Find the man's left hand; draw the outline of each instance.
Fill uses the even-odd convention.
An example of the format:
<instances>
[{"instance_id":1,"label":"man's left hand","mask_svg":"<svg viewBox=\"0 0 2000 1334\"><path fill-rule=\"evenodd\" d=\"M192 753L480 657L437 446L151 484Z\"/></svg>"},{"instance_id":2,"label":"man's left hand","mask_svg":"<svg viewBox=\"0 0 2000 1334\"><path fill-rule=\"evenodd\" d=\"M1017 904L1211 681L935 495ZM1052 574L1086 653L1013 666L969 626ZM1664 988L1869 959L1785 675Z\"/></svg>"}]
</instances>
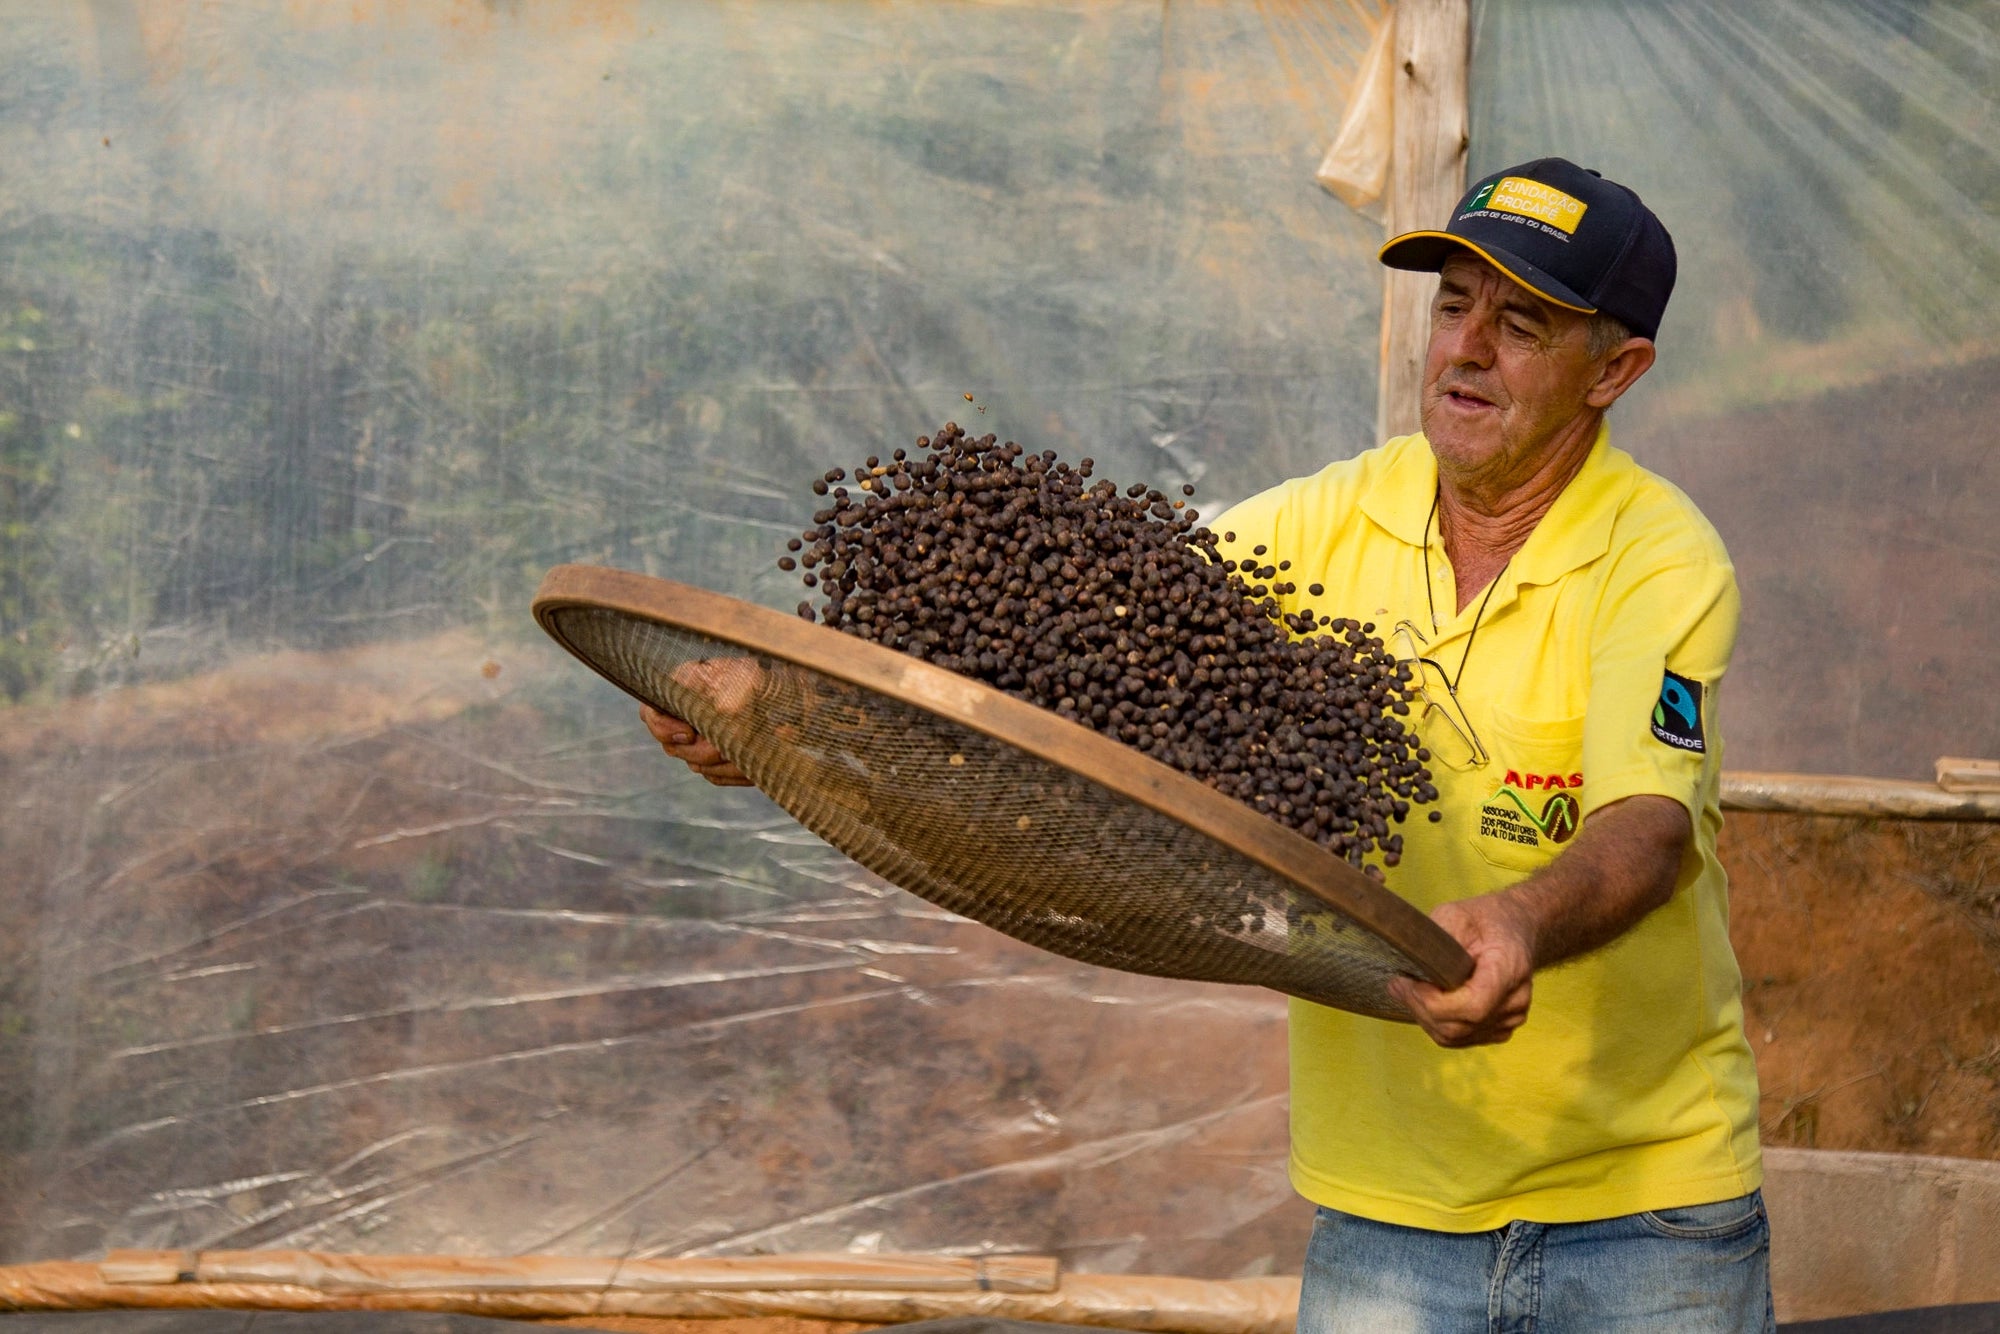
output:
<instances>
[{"instance_id":1,"label":"man's left hand","mask_svg":"<svg viewBox=\"0 0 2000 1334\"><path fill-rule=\"evenodd\" d=\"M1446 903L1434 910L1431 917L1464 947L1474 962L1474 971L1464 983L1449 992L1409 976L1390 980L1390 995L1402 1003L1432 1040L1442 1047L1456 1048L1505 1042L1526 1019L1530 1004L1534 955L1532 933L1523 913L1502 893Z\"/></svg>"}]
</instances>

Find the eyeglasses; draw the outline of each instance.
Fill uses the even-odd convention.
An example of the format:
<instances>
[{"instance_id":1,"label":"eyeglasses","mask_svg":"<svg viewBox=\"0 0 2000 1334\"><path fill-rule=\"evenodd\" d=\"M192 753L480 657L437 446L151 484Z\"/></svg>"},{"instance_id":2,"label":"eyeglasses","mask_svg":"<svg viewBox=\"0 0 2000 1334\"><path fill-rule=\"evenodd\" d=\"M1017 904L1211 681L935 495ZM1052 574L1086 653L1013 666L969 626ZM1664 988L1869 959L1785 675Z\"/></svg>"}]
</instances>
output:
<instances>
[{"instance_id":1,"label":"eyeglasses","mask_svg":"<svg viewBox=\"0 0 2000 1334\"><path fill-rule=\"evenodd\" d=\"M1485 767L1491 758L1464 712L1451 681L1443 666L1421 651L1429 641L1409 619L1403 619L1395 624L1391 634L1399 660L1412 665L1412 686L1423 707L1417 723L1426 729L1424 739L1434 758L1454 769L1468 771ZM1433 714L1441 716L1447 727L1426 726Z\"/></svg>"}]
</instances>

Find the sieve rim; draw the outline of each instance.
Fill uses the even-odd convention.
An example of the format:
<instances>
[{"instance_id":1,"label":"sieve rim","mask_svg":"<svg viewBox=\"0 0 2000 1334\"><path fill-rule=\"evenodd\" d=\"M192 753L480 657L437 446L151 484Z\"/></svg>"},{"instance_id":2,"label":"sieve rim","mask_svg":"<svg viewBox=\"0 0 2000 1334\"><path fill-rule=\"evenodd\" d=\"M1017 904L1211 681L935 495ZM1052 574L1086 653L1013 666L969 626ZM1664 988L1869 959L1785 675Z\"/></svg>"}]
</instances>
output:
<instances>
[{"instance_id":1,"label":"sieve rim","mask_svg":"<svg viewBox=\"0 0 2000 1334\"><path fill-rule=\"evenodd\" d=\"M603 566L564 563L547 571L530 606L537 624L576 658L629 695L654 705L611 676L560 631L557 614L572 609L610 611L701 635L821 673L849 685L888 696L994 739L1112 791L1225 846L1380 937L1425 971L1425 979L1444 989L1454 989L1473 973L1473 961L1456 940L1407 900L1311 840L1136 749L980 682L855 636L728 595L642 573Z\"/></svg>"}]
</instances>

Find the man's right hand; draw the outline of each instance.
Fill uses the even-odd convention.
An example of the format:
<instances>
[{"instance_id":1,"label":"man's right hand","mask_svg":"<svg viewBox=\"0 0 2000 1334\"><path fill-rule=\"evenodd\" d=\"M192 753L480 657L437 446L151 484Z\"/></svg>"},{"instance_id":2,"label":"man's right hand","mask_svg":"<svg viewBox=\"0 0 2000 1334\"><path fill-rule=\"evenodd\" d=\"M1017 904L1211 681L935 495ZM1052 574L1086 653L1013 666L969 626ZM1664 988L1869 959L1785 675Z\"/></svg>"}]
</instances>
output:
<instances>
[{"instance_id":1,"label":"man's right hand","mask_svg":"<svg viewBox=\"0 0 2000 1334\"><path fill-rule=\"evenodd\" d=\"M709 741L685 721L642 704L641 717L648 730L660 743L667 754L686 763L696 773L712 784L720 786L751 786L751 781Z\"/></svg>"},{"instance_id":2,"label":"man's right hand","mask_svg":"<svg viewBox=\"0 0 2000 1334\"><path fill-rule=\"evenodd\" d=\"M1444 991L1427 982L1408 976L1392 978L1388 989L1436 1044L1450 1049L1507 1042L1525 1020L1531 1004L1535 949L1529 924L1504 892L1441 904L1431 915L1473 958L1474 972L1454 990Z\"/></svg>"}]
</instances>

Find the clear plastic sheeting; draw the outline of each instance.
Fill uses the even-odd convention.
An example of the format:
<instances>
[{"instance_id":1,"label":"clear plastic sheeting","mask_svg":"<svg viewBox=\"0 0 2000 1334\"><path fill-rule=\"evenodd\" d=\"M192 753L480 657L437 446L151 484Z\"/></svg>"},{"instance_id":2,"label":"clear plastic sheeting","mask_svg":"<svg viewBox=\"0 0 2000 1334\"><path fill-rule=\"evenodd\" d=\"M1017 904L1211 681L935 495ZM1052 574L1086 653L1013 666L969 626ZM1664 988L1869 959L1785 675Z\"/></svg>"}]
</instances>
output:
<instances>
[{"instance_id":1,"label":"clear plastic sheeting","mask_svg":"<svg viewBox=\"0 0 2000 1334\"><path fill-rule=\"evenodd\" d=\"M1285 1267L1300 1236L1282 1172L1282 1002L1256 992L1142 981L1050 959L874 882L751 793L715 791L668 766L621 697L589 687L555 650L486 648L457 632L357 654L270 656L246 673L273 698L207 692L182 705L183 683L138 687L134 714L70 703L37 733L7 733L11 770L25 780L10 817L34 831L9 847L44 895L24 945L35 951L15 1130L14 1253L89 1255L109 1246L501 1254L714 1255L815 1250L1054 1249L1081 1267ZM342 708L298 726L328 673ZM357 698L370 673L394 701L371 713Z\"/></svg>"},{"instance_id":2,"label":"clear plastic sheeting","mask_svg":"<svg viewBox=\"0 0 2000 1334\"><path fill-rule=\"evenodd\" d=\"M1631 184L1662 217L1678 242L1680 280L1661 329L1659 364L1613 412L1614 438L1690 493L1724 536L1745 596L1743 632L1720 708L1730 768L1929 779L1938 755L2000 755L2000 516L2000 479L1990 441L2000 410L2000 119L2000 6L1989 0L1784 0L1748 5L1718 0L1484 0L1474 5L1470 169L1475 175L1555 152Z\"/></svg>"},{"instance_id":3,"label":"clear plastic sheeting","mask_svg":"<svg viewBox=\"0 0 2000 1334\"><path fill-rule=\"evenodd\" d=\"M1371 443L1380 302L1379 231L1313 183L1381 11L1375 3L836 4L814 0L54 6L14 1L0 15L0 1105L0 1260L79 1259L117 1248L667 1257L820 1250L1050 1253L1073 1269L1225 1277L1297 1270L1310 1214L1285 1184L1282 1001L1257 991L1139 979L1051 959L887 889L749 792L713 790L662 758L625 699L547 646L526 613L535 580L558 561L614 563L789 608L800 592L771 562L811 512L810 477L955 418L1156 486L1198 482L1205 511ZM1658 370L1616 414L1618 437L1696 496L1737 552L1749 613L1724 705L1733 767L1927 776L1933 755L1996 753L1994 485L1983 430L1995 396L1995 7L1990 4L1475 4L1473 170L1558 150L1635 183L1674 228L1685 263Z\"/></svg>"},{"instance_id":4,"label":"clear plastic sheeting","mask_svg":"<svg viewBox=\"0 0 2000 1334\"><path fill-rule=\"evenodd\" d=\"M752 793L712 790L658 753L629 702L548 645L527 614L541 572L565 559L635 567L790 608L800 591L772 562L813 510L812 476L958 418L1160 486L1198 480L1210 507L1364 445L1374 416L1377 232L1312 183L1380 7L1247 4L446 3L197 7L109 0L83 5L7 4L0 28L0 851L0 1258L90 1257L114 1247L658 1256L830 1250L1055 1252L1073 1267L1225 1276L1296 1269L1308 1217L1283 1181L1282 1001L1254 991L1141 981L1047 958L885 888Z\"/></svg>"}]
</instances>

